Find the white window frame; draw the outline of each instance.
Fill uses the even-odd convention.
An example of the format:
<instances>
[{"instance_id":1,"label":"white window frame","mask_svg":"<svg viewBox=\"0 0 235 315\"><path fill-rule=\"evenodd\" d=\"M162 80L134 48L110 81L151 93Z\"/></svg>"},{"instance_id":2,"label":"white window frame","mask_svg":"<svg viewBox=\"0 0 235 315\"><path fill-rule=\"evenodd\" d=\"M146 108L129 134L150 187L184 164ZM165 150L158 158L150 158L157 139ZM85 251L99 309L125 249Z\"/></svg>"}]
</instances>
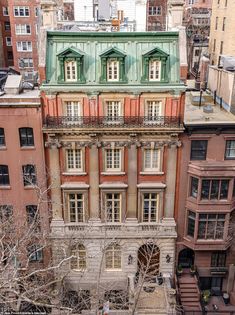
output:
<instances>
[{"instance_id":1,"label":"white window frame","mask_svg":"<svg viewBox=\"0 0 235 315\"><path fill-rule=\"evenodd\" d=\"M105 251L105 267L106 271L121 271L122 269L122 255L121 246L116 244L115 244L108 246ZM108 264L107 263L109 258L108 256L110 253L111 262L111 266ZM116 260L117 258L118 260L118 261Z\"/></svg>"},{"instance_id":2,"label":"white window frame","mask_svg":"<svg viewBox=\"0 0 235 315\"><path fill-rule=\"evenodd\" d=\"M16 35L31 35L31 25L29 24L16 24L15 27L15 31ZM29 26L29 28L30 32L27 32L27 26Z\"/></svg>"},{"instance_id":3,"label":"white window frame","mask_svg":"<svg viewBox=\"0 0 235 315\"><path fill-rule=\"evenodd\" d=\"M17 51L20 52L32 52L32 42L30 41L20 41L18 42L17 43ZM24 46L28 48L26 49L27 50L23 49L24 44L22 43L26 43L26 46Z\"/></svg>"},{"instance_id":4,"label":"white window frame","mask_svg":"<svg viewBox=\"0 0 235 315\"><path fill-rule=\"evenodd\" d=\"M66 149L66 170L69 172L82 172L83 170L83 154L82 149L78 149L76 148L74 149Z\"/></svg>"},{"instance_id":5,"label":"white window frame","mask_svg":"<svg viewBox=\"0 0 235 315\"><path fill-rule=\"evenodd\" d=\"M108 223L119 223L123 220L121 220L122 216L122 193L118 192L105 192L105 213L105 221ZM119 203L118 220L115 220L115 203L117 202ZM107 207L108 202L111 203L111 211L108 210L108 205ZM111 195L111 198L108 198L108 195ZM115 195L118 195L118 198L115 198ZM109 218L108 214L112 214L111 215Z\"/></svg>"},{"instance_id":6,"label":"white window frame","mask_svg":"<svg viewBox=\"0 0 235 315\"><path fill-rule=\"evenodd\" d=\"M160 60L152 59L149 62L149 81L159 82L161 79L161 62ZM158 76L157 74L158 72Z\"/></svg>"},{"instance_id":7,"label":"white window frame","mask_svg":"<svg viewBox=\"0 0 235 315\"><path fill-rule=\"evenodd\" d=\"M68 192L67 195L67 199L68 215L68 219L69 223L84 223L85 221L85 202L84 193L80 192ZM82 221L78 220L78 209L77 204L78 200L82 202ZM71 221L71 206L70 208L71 202L74 202L75 204L75 221ZM70 195L74 195L74 199L72 199L71 200ZM80 200L78 197L78 195L81 195L82 197Z\"/></svg>"},{"instance_id":8,"label":"white window frame","mask_svg":"<svg viewBox=\"0 0 235 315\"><path fill-rule=\"evenodd\" d=\"M9 37L4 38L6 39L6 46L11 47L12 45L12 39L13 38ZM10 39L10 40L9 41L9 39Z\"/></svg>"},{"instance_id":9,"label":"white window frame","mask_svg":"<svg viewBox=\"0 0 235 315\"><path fill-rule=\"evenodd\" d=\"M70 269L74 271L85 271L87 268L87 258L86 249L84 245L82 244L78 244L77 246L71 249L71 255L77 257L72 257L70 263ZM73 268L72 265L73 264L77 263L77 268Z\"/></svg>"},{"instance_id":10,"label":"white window frame","mask_svg":"<svg viewBox=\"0 0 235 315\"><path fill-rule=\"evenodd\" d=\"M4 7L6 6L2 7L3 16L9 16L9 7Z\"/></svg>"},{"instance_id":11,"label":"white window frame","mask_svg":"<svg viewBox=\"0 0 235 315\"><path fill-rule=\"evenodd\" d=\"M105 171L110 172L116 172L121 171L122 167L122 152L121 148L108 148L106 149L105 150ZM118 167L115 167L115 159L118 157L119 160ZM108 162L108 158L110 157L110 161L111 163ZM111 166L110 168L108 164L111 164ZM116 153L116 152L118 152L117 156ZM109 153L110 151L111 155Z\"/></svg>"},{"instance_id":12,"label":"white window frame","mask_svg":"<svg viewBox=\"0 0 235 315\"><path fill-rule=\"evenodd\" d=\"M120 67L119 60L116 58L109 58L107 61L107 81L110 82L115 82L119 81L119 65Z\"/></svg>"},{"instance_id":13,"label":"white window frame","mask_svg":"<svg viewBox=\"0 0 235 315\"><path fill-rule=\"evenodd\" d=\"M111 100L113 101L106 101L105 107L106 117L105 121L111 124L114 123L120 123L121 121L121 101Z\"/></svg>"},{"instance_id":14,"label":"white window frame","mask_svg":"<svg viewBox=\"0 0 235 315\"><path fill-rule=\"evenodd\" d=\"M147 172L152 171L159 172L160 170L160 149L156 149L146 148L144 150L144 157L143 170ZM148 164L150 164L150 167L146 166L147 164L147 160L148 156L149 156L150 160ZM154 161L155 157L158 157L157 158L157 162ZM154 167L155 162L157 165L157 167ZM147 154L149 151L150 153L150 155L148 155ZM156 156L155 155L156 153Z\"/></svg>"},{"instance_id":15,"label":"white window frame","mask_svg":"<svg viewBox=\"0 0 235 315\"><path fill-rule=\"evenodd\" d=\"M162 101L158 100L147 100L145 104L145 117L147 117L147 121L148 123L150 122L154 123L158 122L158 116L159 118L162 114Z\"/></svg>"},{"instance_id":16,"label":"white window frame","mask_svg":"<svg viewBox=\"0 0 235 315\"><path fill-rule=\"evenodd\" d=\"M28 68L33 68L33 62L33 58L21 58L17 60L19 61L18 62L19 68L23 69ZM21 63L23 59L24 65L22 68ZM31 60L31 63L32 65L30 65L30 61L28 60Z\"/></svg>"},{"instance_id":17,"label":"white window frame","mask_svg":"<svg viewBox=\"0 0 235 315\"><path fill-rule=\"evenodd\" d=\"M78 101L66 101L65 104L65 110L66 116L71 117L80 117L81 115L81 103Z\"/></svg>"},{"instance_id":18,"label":"white window frame","mask_svg":"<svg viewBox=\"0 0 235 315\"><path fill-rule=\"evenodd\" d=\"M13 7L14 13L14 17L29 17L30 15L30 10L29 6L15 6ZM22 15L20 15L20 10L22 10L23 8L24 14ZM27 9L28 13L28 15L25 14ZM17 9L18 13L17 15L15 14Z\"/></svg>"},{"instance_id":19,"label":"white window frame","mask_svg":"<svg viewBox=\"0 0 235 315\"><path fill-rule=\"evenodd\" d=\"M142 222L145 223L156 223L158 222L160 201L160 196L158 192L154 192L150 191L151 192L142 192ZM156 215L156 220L152 221L151 218L151 210L152 202L156 202L156 210L155 217ZM145 200L147 200L149 201L148 212L148 219L146 222L144 219L144 208ZM145 193L146 194L149 194L149 198L147 199L144 198ZM151 195L156 195L156 198L152 198L154 197Z\"/></svg>"},{"instance_id":20,"label":"white window frame","mask_svg":"<svg viewBox=\"0 0 235 315\"><path fill-rule=\"evenodd\" d=\"M75 60L68 60L70 61L65 61L64 63L65 79L66 82L76 82L77 80L77 61Z\"/></svg>"}]
</instances>

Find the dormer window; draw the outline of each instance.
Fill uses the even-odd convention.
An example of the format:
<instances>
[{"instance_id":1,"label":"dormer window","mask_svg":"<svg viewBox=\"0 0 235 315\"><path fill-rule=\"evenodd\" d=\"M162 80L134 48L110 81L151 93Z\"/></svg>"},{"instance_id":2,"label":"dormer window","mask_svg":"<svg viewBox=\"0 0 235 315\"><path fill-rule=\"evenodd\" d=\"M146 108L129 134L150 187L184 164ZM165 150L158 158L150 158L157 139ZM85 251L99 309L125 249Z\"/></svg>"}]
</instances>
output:
<instances>
[{"instance_id":1,"label":"dormer window","mask_svg":"<svg viewBox=\"0 0 235 315\"><path fill-rule=\"evenodd\" d=\"M117 58L110 58L109 60L108 58L107 65L107 81L118 81L119 79L119 60L118 62Z\"/></svg>"},{"instance_id":2,"label":"dormer window","mask_svg":"<svg viewBox=\"0 0 235 315\"><path fill-rule=\"evenodd\" d=\"M73 61L65 61L64 65L65 69L64 72L65 70L65 81L67 82L72 81L70 82L75 81L77 81L77 65L75 60Z\"/></svg>"},{"instance_id":3,"label":"dormer window","mask_svg":"<svg viewBox=\"0 0 235 315\"><path fill-rule=\"evenodd\" d=\"M164 83L169 81L168 75L169 73L169 55L163 51L158 48L155 48L142 55L143 70L143 74L141 80L142 83L146 82L147 83L152 83L156 82L161 83L165 82Z\"/></svg>"},{"instance_id":4,"label":"dormer window","mask_svg":"<svg viewBox=\"0 0 235 315\"><path fill-rule=\"evenodd\" d=\"M100 83L107 83L107 82L111 83L113 82L124 83L128 82L125 73L125 60L126 54L115 47L112 47L107 50L100 55L101 59L101 72Z\"/></svg>"},{"instance_id":5,"label":"dormer window","mask_svg":"<svg viewBox=\"0 0 235 315\"><path fill-rule=\"evenodd\" d=\"M85 83L84 70L84 53L78 49L74 47L68 47L59 52L57 55L59 62L60 67L59 68L58 81L62 83Z\"/></svg>"}]
</instances>

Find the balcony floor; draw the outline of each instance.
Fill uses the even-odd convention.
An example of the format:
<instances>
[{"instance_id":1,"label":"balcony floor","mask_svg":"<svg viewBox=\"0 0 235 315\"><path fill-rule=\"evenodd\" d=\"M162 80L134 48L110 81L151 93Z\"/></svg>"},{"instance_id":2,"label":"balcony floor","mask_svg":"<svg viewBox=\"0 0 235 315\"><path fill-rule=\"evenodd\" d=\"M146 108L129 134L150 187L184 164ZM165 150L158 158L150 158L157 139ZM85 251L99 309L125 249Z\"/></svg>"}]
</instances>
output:
<instances>
[{"instance_id":1,"label":"balcony floor","mask_svg":"<svg viewBox=\"0 0 235 315\"><path fill-rule=\"evenodd\" d=\"M234 312L235 315L235 305L230 304L226 305L224 303L222 296L212 296L207 306L206 305L207 311L208 309L207 315L210 315L215 314L213 307L213 305L217 305L218 306L218 310L217 310L216 314L224 315L228 315L229 313L230 312ZM230 313L232 314L234 313Z\"/></svg>"}]
</instances>

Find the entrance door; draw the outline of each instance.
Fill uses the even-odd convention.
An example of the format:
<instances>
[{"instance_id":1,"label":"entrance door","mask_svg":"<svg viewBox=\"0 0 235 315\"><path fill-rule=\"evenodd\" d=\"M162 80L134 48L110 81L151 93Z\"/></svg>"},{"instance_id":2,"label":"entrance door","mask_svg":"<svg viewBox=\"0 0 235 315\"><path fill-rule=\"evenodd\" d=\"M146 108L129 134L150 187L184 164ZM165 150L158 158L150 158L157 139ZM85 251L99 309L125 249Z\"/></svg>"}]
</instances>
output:
<instances>
[{"instance_id":1,"label":"entrance door","mask_svg":"<svg viewBox=\"0 0 235 315\"><path fill-rule=\"evenodd\" d=\"M194 265L194 251L192 249L186 248L182 250L181 250L178 257L178 265L180 265L185 268L189 268L192 265Z\"/></svg>"}]
</instances>

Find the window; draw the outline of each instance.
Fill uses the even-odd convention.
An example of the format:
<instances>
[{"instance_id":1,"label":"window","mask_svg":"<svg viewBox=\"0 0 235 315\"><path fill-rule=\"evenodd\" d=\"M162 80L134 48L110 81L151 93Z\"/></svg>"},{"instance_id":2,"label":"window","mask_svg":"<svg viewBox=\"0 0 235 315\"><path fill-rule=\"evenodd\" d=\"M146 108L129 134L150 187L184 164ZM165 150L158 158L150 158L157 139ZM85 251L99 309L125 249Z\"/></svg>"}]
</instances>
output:
<instances>
[{"instance_id":1,"label":"window","mask_svg":"<svg viewBox=\"0 0 235 315\"><path fill-rule=\"evenodd\" d=\"M31 34L31 26L28 24L16 24L15 27L15 31L17 35L26 35Z\"/></svg>"},{"instance_id":2,"label":"window","mask_svg":"<svg viewBox=\"0 0 235 315\"><path fill-rule=\"evenodd\" d=\"M147 101L145 108L145 115L147 119L148 122L154 122L159 121L159 117L161 114L161 102L159 101Z\"/></svg>"},{"instance_id":3,"label":"window","mask_svg":"<svg viewBox=\"0 0 235 315\"><path fill-rule=\"evenodd\" d=\"M13 214L13 206L11 205L0 205L0 220L1 222L8 221L9 221Z\"/></svg>"},{"instance_id":4,"label":"window","mask_svg":"<svg viewBox=\"0 0 235 315\"><path fill-rule=\"evenodd\" d=\"M6 165L0 165L0 185L10 185L9 173L8 166Z\"/></svg>"},{"instance_id":5,"label":"window","mask_svg":"<svg viewBox=\"0 0 235 315\"><path fill-rule=\"evenodd\" d=\"M149 81L160 81L161 66L161 62L157 60L153 60L155 59L151 60L150 59L149 66Z\"/></svg>"},{"instance_id":6,"label":"window","mask_svg":"<svg viewBox=\"0 0 235 315\"><path fill-rule=\"evenodd\" d=\"M159 171L160 167L160 150L158 149L145 149L144 152L144 171Z\"/></svg>"},{"instance_id":7,"label":"window","mask_svg":"<svg viewBox=\"0 0 235 315\"><path fill-rule=\"evenodd\" d=\"M202 182L201 195L201 199L208 200L216 200L227 199L228 195L229 184L229 180L225 179L225 180L212 179L214 180L203 179Z\"/></svg>"},{"instance_id":8,"label":"window","mask_svg":"<svg viewBox=\"0 0 235 315\"><path fill-rule=\"evenodd\" d=\"M197 198L198 194L198 185L199 181L198 178L192 177L191 178L191 185L190 196L195 197L193 198Z\"/></svg>"},{"instance_id":9,"label":"window","mask_svg":"<svg viewBox=\"0 0 235 315\"><path fill-rule=\"evenodd\" d=\"M37 262L42 262L43 258L43 253L42 248L38 245L34 245L36 244L32 245L28 248L29 261L32 262L34 262L39 261Z\"/></svg>"},{"instance_id":10,"label":"window","mask_svg":"<svg viewBox=\"0 0 235 315\"><path fill-rule=\"evenodd\" d=\"M6 37L6 46L12 46L12 41L11 37Z\"/></svg>"},{"instance_id":11,"label":"window","mask_svg":"<svg viewBox=\"0 0 235 315\"><path fill-rule=\"evenodd\" d=\"M192 237L194 237L195 225L196 214L194 212L190 211L188 211L188 219L187 234L188 235Z\"/></svg>"},{"instance_id":12,"label":"window","mask_svg":"<svg viewBox=\"0 0 235 315\"><path fill-rule=\"evenodd\" d=\"M5 137L4 128L0 128L0 147L3 146L5 146Z\"/></svg>"},{"instance_id":13,"label":"window","mask_svg":"<svg viewBox=\"0 0 235 315\"><path fill-rule=\"evenodd\" d=\"M36 184L37 180L36 176L36 172L35 165L27 164L22 166L23 174L23 178L24 186L31 186Z\"/></svg>"},{"instance_id":14,"label":"window","mask_svg":"<svg viewBox=\"0 0 235 315\"><path fill-rule=\"evenodd\" d=\"M218 17L216 17L215 26L215 30L219 29L218 28Z\"/></svg>"},{"instance_id":15,"label":"window","mask_svg":"<svg viewBox=\"0 0 235 315\"><path fill-rule=\"evenodd\" d=\"M195 49L194 55L197 57L200 55L200 50L199 49Z\"/></svg>"},{"instance_id":16,"label":"window","mask_svg":"<svg viewBox=\"0 0 235 315\"><path fill-rule=\"evenodd\" d=\"M76 270L85 270L86 268L86 250L84 246L85 245L79 244L75 246L74 246L71 251L71 255L73 256L70 262L70 265L71 269Z\"/></svg>"},{"instance_id":17,"label":"window","mask_svg":"<svg viewBox=\"0 0 235 315\"><path fill-rule=\"evenodd\" d=\"M225 7L227 7L228 0L225 0Z\"/></svg>"},{"instance_id":18,"label":"window","mask_svg":"<svg viewBox=\"0 0 235 315\"><path fill-rule=\"evenodd\" d=\"M28 17L30 14L29 7L19 6L15 6L14 9L14 16L16 17L20 17L18 16L23 17L21 16Z\"/></svg>"},{"instance_id":19,"label":"window","mask_svg":"<svg viewBox=\"0 0 235 315\"><path fill-rule=\"evenodd\" d=\"M71 102L66 102L66 116L73 117L77 117L81 116L81 109L80 102L69 101Z\"/></svg>"},{"instance_id":20,"label":"window","mask_svg":"<svg viewBox=\"0 0 235 315\"><path fill-rule=\"evenodd\" d=\"M112 245L108 246L105 252L105 268L108 269L121 269L121 247L118 245Z\"/></svg>"},{"instance_id":21,"label":"window","mask_svg":"<svg viewBox=\"0 0 235 315\"><path fill-rule=\"evenodd\" d=\"M159 197L157 193L143 193L143 222L156 222L158 219L158 211Z\"/></svg>"},{"instance_id":22,"label":"window","mask_svg":"<svg viewBox=\"0 0 235 315\"><path fill-rule=\"evenodd\" d=\"M226 31L225 30L226 16L225 18L224 16L223 20L222 31Z\"/></svg>"},{"instance_id":23,"label":"window","mask_svg":"<svg viewBox=\"0 0 235 315\"><path fill-rule=\"evenodd\" d=\"M149 14L150 16L155 15L161 15L162 13L162 7L160 6L149 6Z\"/></svg>"},{"instance_id":24,"label":"window","mask_svg":"<svg viewBox=\"0 0 235 315\"><path fill-rule=\"evenodd\" d=\"M215 52L216 48L216 39L214 39L213 46L213 52Z\"/></svg>"},{"instance_id":25,"label":"window","mask_svg":"<svg viewBox=\"0 0 235 315\"><path fill-rule=\"evenodd\" d=\"M65 81L70 82L78 81L77 80L77 62L75 61L65 61L64 66L65 64Z\"/></svg>"},{"instance_id":26,"label":"window","mask_svg":"<svg viewBox=\"0 0 235 315\"><path fill-rule=\"evenodd\" d=\"M223 239L224 229L225 219L225 215L223 214L199 214L198 236L198 239Z\"/></svg>"},{"instance_id":27,"label":"window","mask_svg":"<svg viewBox=\"0 0 235 315\"><path fill-rule=\"evenodd\" d=\"M38 230L40 230L40 225L39 210L37 205L27 205L26 208L27 217L27 221L28 225L32 225Z\"/></svg>"},{"instance_id":28,"label":"window","mask_svg":"<svg viewBox=\"0 0 235 315\"><path fill-rule=\"evenodd\" d=\"M226 261L226 252L220 251L216 252L213 252L211 256L211 267L225 267Z\"/></svg>"},{"instance_id":29,"label":"window","mask_svg":"<svg viewBox=\"0 0 235 315\"><path fill-rule=\"evenodd\" d=\"M11 51L7 51L7 56L8 60L13 60L13 52Z\"/></svg>"},{"instance_id":30,"label":"window","mask_svg":"<svg viewBox=\"0 0 235 315\"><path fill-rule=\"evenodd\" d=\"M106 104L106 121L109 122L120 122L121 110L121 102L119 101L107 101Z\"/></svg>"},{"instance_id":31,"label":"window","mask_svg":"<svg viewBox=\"0 0 235 315\"><path fill-rule=\"evenodd\" d=\"M70 222L85 222L84 200L84 195L81 193L69 193L68 196L68 200L69 218Z\"/></svg>"},{"instance_id":32,"label":"window","mask_svg":"<svg viewBox=\"0 0 235 315\"><path fill-rule=\"evenodd\" d=\"M105 167L106 171L121 171L121 149L116 149L117 148L113 149L106 149L105 152Z\"/></svg>"},{"instance_id":33,"label":"window","mask_svg":"<svg viewBox=\"0 0 235 315\"><path fill-rule=\"evenodd\" d=\"M2 7L3 15L4 16L9 16L9 14L8 7Z\"/></svg>"},{"instance_id":34,"label":"window","mask_svg":"<svg viewBox=\"0 0 235 315\"><path fill-rule=\"evenodd\" d=\"M109 222L121 222L121 194L119 193L109 193L105 194L105 203L106 221Z\"/></svg>"},{"instance_id":35,"label":"window","mask_svg":"<svg viewBox=\"0 0 235 315\"><path fill-rule=\"evenodd\" d=\"M191 143L191 160L205 160L206 158L207 149L207 145L208 141L206 140L192 140Z\"/></svg>"},{"instance_id":36,"label":"window","mask_svg":"<svg viewBox=\"0 0 235 315\"><path fill-rule=\"evenodd\" d=\"M40 8L39 7L35 7L35 17L38 17L39 16Z\"/></svg>"},{"instance_id":37,"label":"window","mask_svg":"<svg viewBox=\"0 0 235 315\"><path fill-rule=\"evenodd\" d=\"M28 146L34 146L34 141L33 128L29 128L25 127L26 128L19 128L20 145L21 147Z\"/></svg>"},{"instance_id":38,"label":"window","mask_svg":"<svg viewBox=\"0 0 235 315\"><path fill-rule=\"evenodd\" d=\"M226 142L225 155L225 159L235 159L235 140L227 140Z\"/></svg>"},{"instance_id":39,"label":"window","mask_svg":"<svg viewBox=\"0 0 235 315\"><path fill-rule=\"evenodd\" d=\"M67 168L68 171L82 171L82 153L81 149L69 149L67 150L66 150Z\"/></svg>"},{"instance_id":40,"label":"window","mask_svg":"<svg viewBox=\"0 0 235 315\"><path fill-rule=\"evenodd\" d=\"M24 68L22 69L27 68L33 68L34 64L33 66L33 59L31 58L22 58L18 59L18 62L19 68Z\"/></svg>"},{"instance_id":41,"label":"window","mask_svg":"<svg viewBox=\"0 0 235 315\"><path fill-rule=\"evenodd\" d=\"M28 41L20 41L22 42L17 42L17 50L18 52L29 51L31 52L32 50L32 42Z\"/></svg>"},{"instance_id":42,"label":"window","mask_svg":"<svg viewBox=\"0 0 235 315\"><path fill-rule=\"evenodd\" d=\"M220 54L223 54L223 41L221 41L220 46Z\"/></svg>"},{"instance_id":43,"label":"window","mask_svg":"<svg viewBox=\"0 0 235 315\"><path fill-rule=\"evenodd\" d=\"M4 25L5 31L10 31L11 30L10 23L11 22L4 22Z\"/></svg>"},{"instance_id":44,"label":"window","mask_svg":"<svg viewBox=\"0 0 235 315\"><path fill-rule=\"evenodd\" d=\"M108 58L107 67L107 81L119 81L119 60L118 62L117 58L110 58L109 60Z\"/></svg>"}]
</instances>

